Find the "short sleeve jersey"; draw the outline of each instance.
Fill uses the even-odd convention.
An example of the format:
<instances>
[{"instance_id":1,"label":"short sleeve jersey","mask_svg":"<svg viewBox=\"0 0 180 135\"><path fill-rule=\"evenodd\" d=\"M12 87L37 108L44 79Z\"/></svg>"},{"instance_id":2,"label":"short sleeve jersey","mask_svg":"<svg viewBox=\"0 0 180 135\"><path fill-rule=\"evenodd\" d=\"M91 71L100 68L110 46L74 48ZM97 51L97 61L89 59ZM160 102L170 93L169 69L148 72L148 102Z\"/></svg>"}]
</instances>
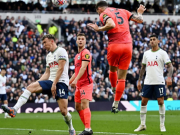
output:
<instances>
[{"instance_id":1,"label":"short sleeve jersey","mask_svg":"<svg viewBox=\"0 0 180 135\"><path fill-rule=\"evenodd\" d=\"M59 82L61 82L65 83L68 87L69 83L69 75L68 77L69 62L68 55L65 49L60 47L56 47L58 48L53 52L49 52L46 58L46 67L49 68L50 68L50 75L49 80L54 81L56 77L56 76L59 66L58 67L59 60L65 60L66 62L63 73L62 74L59 80Z\"/></svg>"},{"instance_id":2,"label":"short sleeve jersey","mask_svg":"<svg viewBox=\"0 0 180 135\"><path fill-rule=\"evenodd\" d=\"M0 73L0 94L6 94L6 88L5 83L6 85L6 76L2 76Z\"/></svg>"},{"instance_id":3,"label":"short sleeve jersey","mask_svg":"<svg viewBox=\"0 0 180 135\"><path fill-rule=\"evenodd\" d=\"M107 20L110 18L114 21L115 25L116 25L115 28L112 29L108 31L109 44L110 43L121 43L123 44L128 43L132 43L132 38L130 32L129 25L129 21L133 15L132 13L124 9L120 9L114 8L108 7L110 8L106 8L106 10L100 14L100 19L103 24L104 25L105 25Z\"/></svg>"},{"instance_id":4,"label":"short sleeve jersey","mask_svg":"<svg viewBox=\"0 0 180 135\"><path fill-rule=\"evenodd\" d=\"M143 56L142 64L146 65L146 75L144 84L151 85L159 85L163 84L164 86L165 82L164 77L163 78L164 64L166 64L171 63L171 59L170 61L168 54L164 50L160 49L158 51L154 52L151 50L146 51Z\"/></svg>"},{"instance_id":5,"label":"short sleeve jersey","mask_svg":"<svg viewBox=\"0 0 180 135\"><path fill-rule=\"evenodd\" d=\"M77 83L77 87L81 87L82 86L87 85L93 82L92 79L91 74L92 76L91 65L92 57L88 49L84 48L86 49L84 49L79 53L75 56L75 76L77 76L79 72L82 65L82 61L88 61L89 63L84 73L80 79L79 79Z\"/></svg>"}]
</instances>

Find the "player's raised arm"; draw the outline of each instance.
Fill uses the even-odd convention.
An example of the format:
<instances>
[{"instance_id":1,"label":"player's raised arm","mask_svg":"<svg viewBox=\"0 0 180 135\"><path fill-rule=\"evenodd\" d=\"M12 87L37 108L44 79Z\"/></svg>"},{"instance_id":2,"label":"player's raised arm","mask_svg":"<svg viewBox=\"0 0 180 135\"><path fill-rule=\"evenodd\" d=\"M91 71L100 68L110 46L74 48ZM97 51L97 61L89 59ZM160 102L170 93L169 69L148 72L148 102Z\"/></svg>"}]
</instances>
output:
<instances>
[{"instance_id":1,"label":"player's raised arm","mask_svg":"<svg viewBox=\"0 0 180 135\"><path fill-rule=\"evenodd\" d=\"M38 81L48 80L50 75L50 68L48 67L47 66L45 72Z\"/></svg>"},{"instance_id":2,"label":"player's raised arm","mask_svg":"<svg viewBox=\"0 0 180 135\"><path fill-rule=\"evenodd\" d=\"M98 28L97 24L88 23L90 24L86 25L92 28L96 31L107 31L111 29L115 28L115 26L116 26L114 22L111 18L107 18L105 26L99 27Z\"/></svg>"},{"instance_id":3,"label":"player's raised arm","mask_svg":"<svg viewBox=\"0 0 180 135\"><path fill-rule=\"evenodd\" d=\"M139 76L138 82L138 86L137 87L139 91L142 89L141 86L141 82L143 78L146 68L146 65L144 64L142 64Z\"/></svg>"},{"instance_id":4,"label":"player's raised arm","mask_svg":"<svg viewBox=\"0 0 180 135\"><path fill-rule=\"evenodd\" d=\"M140 6L137 11L138 14L136 15L132 15L131 19L130 20L135 22L138 23L143 23L143 16L142 15L146 9L145 6L141 5Z\"/></svg>"}]
</instances>

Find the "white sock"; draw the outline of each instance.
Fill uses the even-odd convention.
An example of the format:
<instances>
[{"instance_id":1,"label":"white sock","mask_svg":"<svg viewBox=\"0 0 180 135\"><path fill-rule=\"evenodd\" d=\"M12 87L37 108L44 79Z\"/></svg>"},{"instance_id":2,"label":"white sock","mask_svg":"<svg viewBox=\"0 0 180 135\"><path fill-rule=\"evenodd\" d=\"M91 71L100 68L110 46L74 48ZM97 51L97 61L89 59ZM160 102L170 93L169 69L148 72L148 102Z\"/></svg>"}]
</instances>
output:
<instances>
[{"instance_id":1,"label":"white sock","mask_svg":"<svg viewBox=\"0 0 180 135\"><path fill-rule=\"evenodd\" d=\"M114 101L112 107L114 107L118 108L119 101Z\"/></svg>"},{"instance_id":2,"label":"white sock","mask_svg":"<svg viewBox=\"0 0 180 135\"><path fill-rule=\"evenodd\" d=\"M147 106L141 106L141 107L140 113L141 125L145 125L146 121L146 116L147 110Z\"/></svg>"},{"instance_id":3,"label":"white sock","mask_svg":"<svg viewBox=\"0 0 180 135\"><path fill-rule=\"evenodd\" d=\"M68 126L69 128L69 130L73 130L74 128L72 122L72 117L70 113L68 112L66 116L64 116L64 120Z\"/></svg>"},{"instance_id":4,"label":"white sock","mask_svg":"<svg viewBox=\"0 0 180 135\"><path fill-rule=\"evenodd\" d=\"M23 94L22 94L13 108L17 111L18 111L20 107L26 103L29 98L31 94L31 92L27 90L25 90Z\"/></svg>"},{"instance_id":5,"label":"white sock","mask_svg":"<svg viewBox=\"0 0 180 135\"><path fill-rule=\"evenodd\" d=\"M165 105L163 104L164 105L159 105L159 109L160 119L160 124L163 125L164 125L165 119Z\"/></svg>"},{"instance_id":6,"label":"white sock","mask_svg":"<svg viewBox=\"0 0 180 135\"><path fill-rule=\"evenodd\" d=\"M86 131L90 131L92 129L90 128L85 128Z\"/></svg>"},{"instance_id":7,"label":"white sock","mask_svg":"<svg viewBox=\"0 0 180 135\"><path fill-rule=\"evenodd\" d=\"M4 106L8 107L8 104L4 104ZM9 114L5 112L6 113L4 113L6 117L7 115Z\"/></svg>"}]
</instances>

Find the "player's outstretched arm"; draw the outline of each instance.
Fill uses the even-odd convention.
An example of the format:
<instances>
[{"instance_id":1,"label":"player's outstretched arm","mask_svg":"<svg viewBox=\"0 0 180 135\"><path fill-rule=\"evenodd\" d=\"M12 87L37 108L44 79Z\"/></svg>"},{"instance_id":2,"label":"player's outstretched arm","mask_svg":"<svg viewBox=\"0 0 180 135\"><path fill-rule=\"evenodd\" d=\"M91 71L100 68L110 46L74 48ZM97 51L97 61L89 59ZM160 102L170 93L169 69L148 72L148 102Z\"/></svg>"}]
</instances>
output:
<instances>
[{"instance_id":1,"label":"player's outstretched arm","mask_svg":"<svg viewBox=\"0 0 180 135\"><path fill-rule=\"evenodd\" d=\"M138 86L137 87L139 91L142 89L141 86L141 82L143 78L145 72L146 66L147 65L142 64L139 76L138 82Z\"/></svg>"},{"instance_id":2,"label":"player's outstretched arm","mask_svg":"<svg viewBox=\"0 0 180 135\"><path fill-rule=\"evenodd\" d=\"M91 23L87 24L87 26L92 28L96 31L107 31L114 28L116 26L114 22L111 18L108 18L106 22L105 26L100 27L99 28L97 24L93 24Z\"/></svg>"},{"instance_id":3,"label":"player's outstretched arm","mask_svg":"<svg viewBox=\"0 0 180 135\"><path fill-rule=\"evenodd\" d=\"M77 82L82 76L87 68L87 67L89 63L89 61L82 61L82 65L77 76L75 78L73 82L71 83L71 87L75 87L77 83Z\"/></svg>"},{"instance_id":4,"label":"player's outstretched arm","mask_svg":"<svg viewBox=\"0 0 180 135\"><path fill-rule=\"evenodd\" d=\"M138 14L137 15L133 15L131 18L131 21L133 21L137 23L143 23L143 16L142 15L146 9L145 6L141 5L140 6L137 11Z\"/></svg>"},{"instance_id":5,"label":"player's outstretched arm","mask_svg":"<svg viewBox=\"0 0 180 135\"><path fill-rule=\"evenodd\" d=\"M75 77L75 72L70 79L69 84L70 84L74 81Z\"/></svg>"},{"instance_id":6,"label":"player's outstretched arm","mask_svg":"<svg viewBox=\"0 0 180 135\"><path fill-rule=\"evenodd\" d=\"M48 80L50 75L50 68L48 66L45 71L45 72L38 81Z\"/></svg>"},{"instance_id":7,"label":"player's outstretched arm","mask_svg":"<svg viewBox=\"0 0 180 135\"><path fill-rule=\"evenodd\" d=\"M171 80L173 73L173 68L172 63L168 63L167 66L168 70L167 68L168 72L168 76L167 74L168 77L166 81L167 82L167 86L173 85L172 84L172 78Z\"/></svg>"}]
</instances>

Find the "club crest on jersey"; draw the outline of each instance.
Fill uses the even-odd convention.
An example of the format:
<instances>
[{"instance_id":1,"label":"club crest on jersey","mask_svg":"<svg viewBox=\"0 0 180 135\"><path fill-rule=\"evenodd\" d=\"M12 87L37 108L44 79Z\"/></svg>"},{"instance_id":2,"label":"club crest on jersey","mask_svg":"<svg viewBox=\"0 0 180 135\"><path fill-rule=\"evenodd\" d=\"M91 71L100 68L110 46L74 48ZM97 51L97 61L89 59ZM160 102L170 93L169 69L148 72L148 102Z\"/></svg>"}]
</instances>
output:
<instances>
[{"instance_id":1,"label":"club crest on jersey","mask_svg":"<svg viewBox=\"0 0 180 135\"><path fill-rule=\"evenodd\" d=\"M158 65L157 61L153 61L155 62L152 61L150 62L148 62L147 67L150 66L158 66Z\"/></svg>"},{"instance_id":2,"label":"club crest on jersey","mask_svg":"<svg viewBox=\"0 0 180 135\"><path fill-rule=\"evenodd\" d=\"M91 58L90 57L89 54L86 54L85 57L87 59Z\"/></svg>"},{"instance_id":3,"label":"club crest on jersey","mask_svg":"<svg viewBox=\"0 0 180 135\"><path fill-rule=\"evenodd\" d=\"M80 56L78 56L78 60L80 60Z\"/></svg>"}]
</instances>

